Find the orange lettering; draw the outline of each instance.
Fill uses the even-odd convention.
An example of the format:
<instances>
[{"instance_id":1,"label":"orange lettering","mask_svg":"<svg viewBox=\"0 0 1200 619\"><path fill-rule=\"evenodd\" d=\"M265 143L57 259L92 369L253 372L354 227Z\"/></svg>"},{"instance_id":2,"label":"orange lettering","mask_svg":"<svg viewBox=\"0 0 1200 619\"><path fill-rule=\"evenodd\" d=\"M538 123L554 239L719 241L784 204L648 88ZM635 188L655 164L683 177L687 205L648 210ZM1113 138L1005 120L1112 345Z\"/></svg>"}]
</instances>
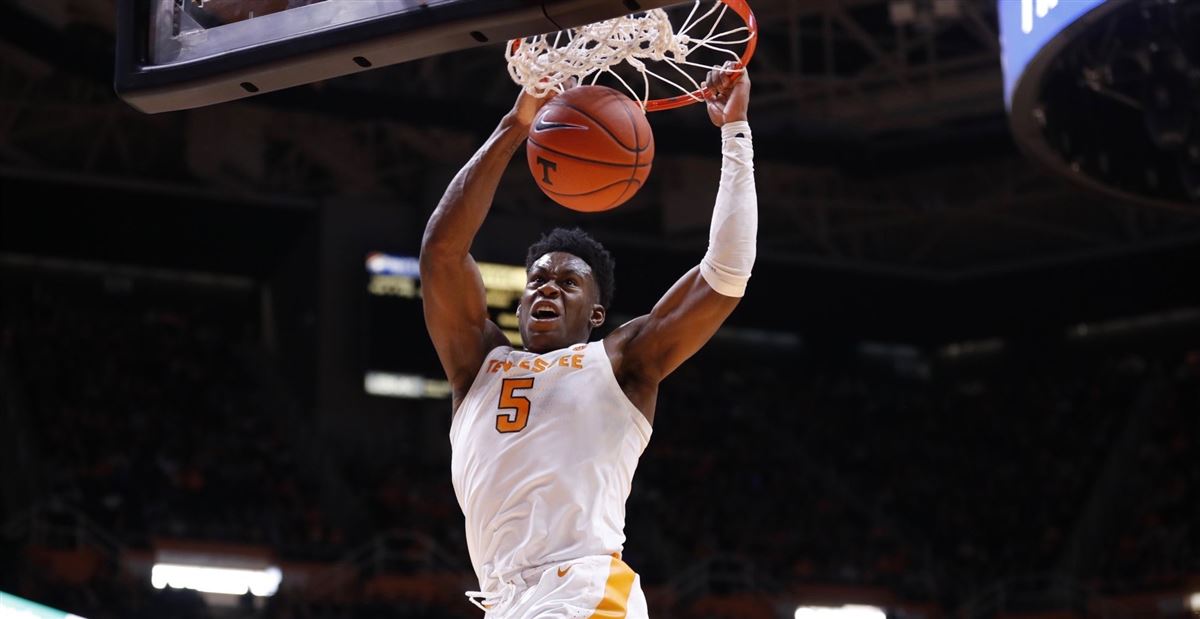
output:
<instances>
[{"instance_id":1,"label":"orange lettering","mask_svg":"<svg viewBox=\"0 0 1200 619\"><path fill-rule=\"evenodd\" d=\"M576 354L571 356L571 367L578 369L582 369L583 365L582 366L583 356L584 355Z\"/></svg>"},{"instance_id":2,"label":"orange lettering","mask_svg":"<svg viewBox=\"0 0 1200 619\"><path fill-rule=\"evenodd\" d=\"M533 371L539 373L545 370L545 369L551 365L547 361L540 357L539 357L534 360Z\"/></svg>"},{"instance_id":3,"label":"orange lettering","mask_svg":"<svg viewBox=\"0 0 1200 619\"><path fill-rule=\"evenodd\" d=\"M525 360L520 361L518 365L519 368L526 369L530 369L528 359L523 359Z\"/></svg>"},{"instance_id":4,"label":"orange lettering","mask_svg":"<svg viewBox=\"0 0 1200 619\"><path fill-rule=\"evenodd\" d=\"M558 358L557 365L564 367L568 367L570 360L568 355L564 355Z\"/></svg>"}]
</instances>

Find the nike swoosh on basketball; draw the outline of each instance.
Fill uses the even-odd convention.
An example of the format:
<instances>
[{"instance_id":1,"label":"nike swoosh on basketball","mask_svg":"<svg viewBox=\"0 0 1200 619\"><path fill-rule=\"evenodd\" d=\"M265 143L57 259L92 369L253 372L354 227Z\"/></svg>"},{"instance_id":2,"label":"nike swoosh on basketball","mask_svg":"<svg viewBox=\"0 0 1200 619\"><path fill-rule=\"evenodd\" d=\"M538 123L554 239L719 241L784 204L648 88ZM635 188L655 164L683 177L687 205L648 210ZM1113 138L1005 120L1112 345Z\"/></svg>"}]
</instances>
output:
<instances>
[{"instance_id":1,"label":"nike swoosh on basketball","mask_svg":"<svg viewBox=\"0 0 1200 619\"><path fill-rule=\"evenodd\" d=\"M559 577L564 577L570 569L571 569L572 565L568 565L565 567L559 567L557 571Z\"/></svg>"},{"instance_id":2,"label":"nike swoosh on basketball","mask_svg":"<svg viewBox=\"0 0 1200 619\"><path fill-rule=\"evenodd\" d=\"M588 126L570 123L558 122L546 122L539 117L535 122L534 127L533 126L535 132L541 132L556 129L579 129L586 130Z\"/></svg>"}]
</instances>

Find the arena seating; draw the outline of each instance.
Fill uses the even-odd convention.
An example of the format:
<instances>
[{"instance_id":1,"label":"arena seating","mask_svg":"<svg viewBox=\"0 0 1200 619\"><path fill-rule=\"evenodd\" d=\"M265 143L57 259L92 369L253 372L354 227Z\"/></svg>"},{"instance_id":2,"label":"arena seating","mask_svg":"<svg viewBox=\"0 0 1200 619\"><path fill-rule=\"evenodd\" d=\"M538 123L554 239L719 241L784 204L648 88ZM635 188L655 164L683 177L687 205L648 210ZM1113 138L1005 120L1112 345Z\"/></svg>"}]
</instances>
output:
<instances>
[{"instance_id":1,"label":"arena seating","mask_svg":"<svg viewBox=\"0 0 1200 619\"><path fill-rule=\"evenodd\" d=\"M807 587L838 586L949 611L1004 580L1060 570L1106 463L1145 393L1156 394L1128 482L1145 489L1137 507L1095 551L1103 559L1082 574L1097 591L1127 593L1178 585L1200 571L1198 422L1200 406L1200 350L1181 344L1086 348L1058 341L954 363L931 350L920 372L900 372L880 359L810 350L768 354L727 343L701 353L662 386L653 439L639 467L628 506L626 559L641 573L652 603L696 611L691 616L754 616L770 596L793 595ZM323 481L308 477L248 363L258 358L253 306L232 297L115 294L33 283L9 286L3 314L3 353L19 378L46 485L43 501L75 510L126 549L150 548L159 537L259 545L285 560L334 560L387 531L412 530L469 578L460 514L443 464L399 450L374 460L343 453L342 482L358 488L366 527L347 534L315 499ZM155 590L122 574L113 560L100 560L72 587L56 586L62 576L33 569L39 546L10 540L14 551L0 568L0 587L88 617L208 616L203 600L184 592ZM302 592L285 592L246 616L336 618L475 616L459 595L420 597L410 592L448 584L417 561L393 561L364 576L362 601L306 599ZM398 408L444 406L397 401Z\"/></svg>"}]
</instances>

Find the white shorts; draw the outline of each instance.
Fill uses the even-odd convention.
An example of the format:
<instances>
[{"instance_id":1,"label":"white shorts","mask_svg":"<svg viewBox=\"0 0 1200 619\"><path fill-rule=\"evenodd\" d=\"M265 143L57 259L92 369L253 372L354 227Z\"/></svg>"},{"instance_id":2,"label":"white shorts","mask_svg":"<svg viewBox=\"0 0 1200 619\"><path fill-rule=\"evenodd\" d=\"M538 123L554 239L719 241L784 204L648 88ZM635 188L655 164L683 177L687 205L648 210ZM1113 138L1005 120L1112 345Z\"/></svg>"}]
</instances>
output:
<instances>
[{"instance_id":1,"label":"white shorts","mask_svg":"<svg viewBox=\"0 0 1200 619\"><path fill-rule=\"evenodd\" d=\"M535 583L516 593L509 602L487 610L484 619L648 619L647 603L640 585L640 577L625 563L616 556L601 555L584 557L551 566L543 570Z\"/></svg>"}]
</instances>

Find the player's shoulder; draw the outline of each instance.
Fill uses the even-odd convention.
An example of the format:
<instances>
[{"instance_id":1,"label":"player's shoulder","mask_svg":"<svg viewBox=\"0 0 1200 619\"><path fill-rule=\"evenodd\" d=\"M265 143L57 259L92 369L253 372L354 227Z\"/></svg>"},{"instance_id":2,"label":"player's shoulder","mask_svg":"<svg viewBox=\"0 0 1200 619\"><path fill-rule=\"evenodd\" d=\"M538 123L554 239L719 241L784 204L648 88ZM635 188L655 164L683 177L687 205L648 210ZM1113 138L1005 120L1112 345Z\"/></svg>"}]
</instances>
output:
<instances>
[{"instance_id":1,"label":"player's shoulder","mask_svg":"<svg viewBox=\"0 0 1200 619\"><path fill-rule=\"evenodd\" d=\"M504 341L506 342L494 344L490 346L484 356L484 361L491 358L502 357L507 356L518 350L509 344L507 340Z\"/></svg>"}]
</instances>

